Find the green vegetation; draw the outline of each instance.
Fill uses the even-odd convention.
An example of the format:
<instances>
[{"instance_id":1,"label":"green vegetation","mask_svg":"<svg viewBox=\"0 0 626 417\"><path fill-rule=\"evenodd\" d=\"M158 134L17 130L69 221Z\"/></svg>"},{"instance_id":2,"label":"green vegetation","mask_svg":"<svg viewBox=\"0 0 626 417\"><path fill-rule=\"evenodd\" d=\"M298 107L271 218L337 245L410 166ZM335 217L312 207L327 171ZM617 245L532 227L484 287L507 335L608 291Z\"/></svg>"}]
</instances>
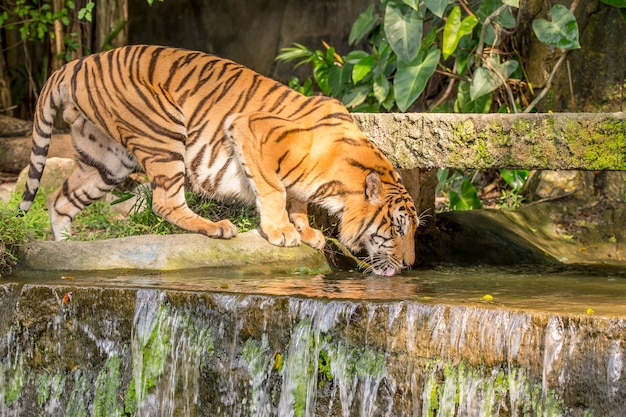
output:
<instances>
[{"instance_id":1,"label":"green vegetation","mask_svg":"<svg viewBox=\"0 0 626 417\"><path fill-rule=\"evenodd\" d=\"M151 209L151 192L148 187L141 185L134 192L122 191L117 192L119 198L112 203L102 200L96 202L78 214L72 225L72 234L69 239L83 241L98 240L148 234L163 234L184 233L185 231L164 220L153 213ZM17 255L18 249L29 240L51 238L49 218L46 206L46 199L51 190L40 189L35 201L26 215L18 215L18 205L22 195L16 192L8 203L0 202L0 275L9 273L18 262ZM219 202L188 192L187 197L188 203L192 210L204 217L215 220L229 218L241 233L255 229L259 224L259 218L255 208L232 201ZM112 205L118 204L132 198L136 199L128 214L124 215L114 211Z\"/></svg>"},{"instance_id":2,"label":"green vegetation","mask_svg":"<svg viewBox=\"0 0 626 417\"><path fill-rule=\"evenodd\" d=\"M340 56L334 47L324 43L325 50L316 50L300 44L283 49L276 60L311 66L313 76L302 80L292 76L290 85L304 94L312 94L315 88L327 95L338 98L347 107L354 112L416 111L478 113L531 111L535 105L549 90L549 83L541 93L535 96L532 86L526 79L512 34L519 27L513 12L519 7L519 0L486 0L460 3L455 0L429 0L422 3L414 0L382 0L378 8L372 3L353 24L349 39L351 45L366 48L353 50ZM526 178L528 172L479 175L475 172L444 170L439 173L439 192L447 199L447 209L462 210L480 208L482 204L475 186L481 179L491 181L507 193L502 195L497 205L515 207L521 202L520 187L510 187L510 175ZM563 58L568 50L580 48L577 23L571 10L556 4L550 11L551 20L535 19L532 23L534 33L541 42L561 50Z\"/></svg>"},{"instance_id":3,"label":"green vegetation","mask_svg":"<svg viewBox=\"0 0 626 417\"><path fill-rule=\"evenodd\" d=\"M123 415L123 408L119 400L119 391L121 384L121 371L120 369L122 360L119 356L115 355L107 359L106 364L97 376L94 398L93 417L115 416L119 416Z\"/></svg>"}]
</instances>

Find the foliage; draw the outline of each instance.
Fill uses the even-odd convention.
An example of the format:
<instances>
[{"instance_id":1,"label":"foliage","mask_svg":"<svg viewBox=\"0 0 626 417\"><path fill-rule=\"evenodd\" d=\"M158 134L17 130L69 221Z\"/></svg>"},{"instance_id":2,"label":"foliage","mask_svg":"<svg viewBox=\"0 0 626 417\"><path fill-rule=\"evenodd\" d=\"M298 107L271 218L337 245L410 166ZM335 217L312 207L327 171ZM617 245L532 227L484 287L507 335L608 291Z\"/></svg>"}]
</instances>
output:
<instances>
[{"instance_id":1,"label":"foliage","mask_svg":"<svg viewBox=\"0 0 626 417\"><path fill-rule=\"evenodd\" d=\"M52 70L67 62L93 52L112 48L111 42L122 30L126 24L125 20L118 21L103 40L98 40L103 44L93 45L96 40L95 34L96 0L12 0L0 3L0 39L4 49L0 58L0 63L6 63L8 70L1 81L11 86L11 101L0 103L0 111L17 107L22 117L29 117L40 89ZM155 0L147 0L150 5Z\"/></svg>"},{"instance_id":2,"label":"foliage","mask_svg":"<svg viewBox=\"0 0 626 417\"><path fill-rule=\"evenodd\" d=\"M310 63L316 87L324 94L338 98L352 111L404 111L417 108L435 111L445 98L441 93L439 99L424 96L425 91L433 91L445 76L451 85L458 84L453 110L488 112L495 104L504 111L515 112L528 100L523 95L531 91L524 80L519 58L508 40L518 24L512 12L517 8L517 1L484 0L470 8L468 3L457 4L456 0L433 0L422 3L412 0L382 0L378 13L373 3L354 21L348 42L353 46L366 40L368 50L354 49L341 57L334 48L324 42L325 50L315 50L300 44L284 48L276 59L282 61L297 61L296 66ZM551 46L563 49L579 48L577 24L571 11L557 4L551 11L552 20L538 19L533 22L533 29L539 40ZM306 94L312 93L310 79L302 81L293 77L291 86ZM517 97L513 94L512 87L517 87ZM485 99L491 94L492 100Z\"/></svg>"},{"instance_id":3,"label":"foliage","mask_svg":"<svg viewBox=\"0 0 626 417\"><path fill-rule=\"evenodd\" d=\"M342 56L331 46L324 43L325 50L314 50L299 43L283 49L276 59L285 62L296 61L296 67L305 64L311 65L314 83L322 93L338 98L350 111L363 112L424 110L429 111L451 111L467 113L485 113L495 110L502 112L517 112L524 107L530 110L528 95L533 93L531 84L524 80L524 72L515 48L510 40L518 24L514 14L519 5L518 0L483 0L477 3L458 2L454 0L381 0L378 10L372 3L353 24L349 37L350 45L366 43L367 50L355 49ZM566 50L579 48L577 23L571 10L556 4L550 11L551 20L537 19L532 22L533 30L538 39L547 45ZM475 187L463 173L440 170L440 190L447 192L451 209L468 209L480 207L480 200ZM528 173L503 170L501 174L513 193L518 193ZM313 93L311 78L303 80L293 77L289 85L306 95ZM450 173L453 179L454 189L443 187ZM445 103L455 93L452 105ZM447 78L448 88L441 88Z\"/></svg>"}]
</instances>

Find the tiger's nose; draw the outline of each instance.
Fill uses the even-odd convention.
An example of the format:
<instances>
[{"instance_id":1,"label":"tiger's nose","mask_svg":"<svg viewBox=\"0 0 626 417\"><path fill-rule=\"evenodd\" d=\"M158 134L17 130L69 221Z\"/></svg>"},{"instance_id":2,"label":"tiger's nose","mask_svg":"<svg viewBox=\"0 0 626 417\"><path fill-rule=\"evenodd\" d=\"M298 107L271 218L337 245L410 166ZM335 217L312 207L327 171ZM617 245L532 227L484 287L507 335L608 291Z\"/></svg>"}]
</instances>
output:
<instances>
[{"instance_id":1,"label":"tiger's nose","mask_svg":"<svg viewBox=\"0 0 626 417\"><path fill-rule=\"evenodd\" d=\"M412 266L415 262L415 254L413 253L408 253L402 261L403 267L404 268L408 268Z\"/></svg>"}]
</instances>

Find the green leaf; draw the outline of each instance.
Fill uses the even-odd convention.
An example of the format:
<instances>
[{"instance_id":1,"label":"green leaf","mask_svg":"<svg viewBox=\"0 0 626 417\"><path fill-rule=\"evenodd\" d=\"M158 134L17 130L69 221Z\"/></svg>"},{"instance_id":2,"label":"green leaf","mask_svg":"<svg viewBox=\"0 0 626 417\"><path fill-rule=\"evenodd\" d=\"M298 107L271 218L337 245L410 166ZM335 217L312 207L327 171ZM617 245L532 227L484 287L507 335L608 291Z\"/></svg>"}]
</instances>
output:
<instances>
[{"instance_id":1,"label":"green leaf","mask_svg":"<svg viewBox=\"0 0 626 417\"><path fill-rule=\"evenodd\" d=\"M458 113L473 113L482 114L489 113L492 102L492 94L486 94L474 100L471 99L470 94L470 83L461 80L457 92L457 98L454 104L454 111Z\"/></svg>"},{"instance_id":2,"label":"green leaf","mask_svg":"<svg viewBox=\"0 0 626 417\"><path fill-rule=\"evenodd\" d=\"M575 18L572 12L564 6L558 4L553 6L550 13L552 18L551 22L544 19L537 19L532 22L532 26L536 36L542 42L548 45L567 50L580 48L578 26Z\"/></svg>"},{"instance_id":3,"label":"green leaf","mask_svg":"<svg viewBox=\"0 0 626 417\"><path fill-rule=\"evenodd\" d=\"M446 183L447 185L447 181L449 173L449 169L447 168L440 168L439 170L438 168L436 175L438 180L436 188L435 193L439 193Z\"/></svg>"},{"instance_id":4,"label":"green leaf","mask_svg":"<svg viewBox=\"0 0 626 417\"><path fill-rule=\"evenodd\" d=\"M479 97L492 92L504 84L509 77L518 67L519 63L515 60L510 60L500 64L492 61L487 65L483 65L474 72L471 83L470 90L470 96L471 100L475 100Z\"/></svg>"},{"instance_id":5,"label":"green leaf","mask_svg":"<svg viewBox=\"0 0 626 417\"><path fill-rule=\"evenodd\" d=\"M423 37L422 42L421 48L424 52L425 51L429 50L432 45L435 41L437 37L438 31L436 26L433 26L428 33Z\"/></svg>"},{"instance_id":6,"label":"green leaf","mask_svg":"<svg viewBox=\"0 0 626 417\"><path fill-rule=\"evenodd\" d=\"M449 13L443 32L443 47L442 51L444 60L455 53L461 38L466 35L471 34L473 28L477 25L478 21L477 17L473 15L467 17L461 21L461 10L460 6L455 6Z\"/></svg>"},{"instance_id":7,"label":"green leaf","mask_svg":"<svg viewBox=\"0 0 626 417\"><path fill-rule=\"evenodd\" d=\"M329 68L328 81L328 85L330 90L333 97L338 97L342 95L347 87L350 83L350 78L352 71L352 65L346 65L342 67L334 65Z\"/></svg>"},{"instance_id":8,"label":"green leaf","mask_svg":"<svg viewBox=\"0 0 626 417\"><path fill-rule=\"evenodd\" d=\"M501 169L499 171L502 177L505 181L514 191L519 192L524 185L528 176L529 172L528 170L511 170Z\"/></svg>"},{"instance_id":9,"label":"green leaf","mask_svg":"<svg viewBox=\"0 0 626 417\"><path fill-rule=\"evenodd\" d=\"M378 74L374 77L373 92L375 97L380 104L384 103L388 96L390 91L391 87L390 83L387 78L384 74Z\"/></svg>"},{"instance_id":10,"label":"green leaf","mask_svg":"<svg viewBox=\"0 0 626 417\"><path fill-rule=\"evenodd\" d=\"M468 68L472 66L475 60L475 56L472 52L474 47L477 43L477 40L472 40L467 37L462 37L459 43L459 46L455 55L456 73L460 75L464 74Z\"/></svg>"},{"instance_id":11,"label":"green leaf","mask_svg":"<svg viewBox=\"0 0 626 417\"><path fill-rule=\"evenodd\" d=\"M470 181L466 179L462 182L461 187L461 191L460 195L453 191L450 191L448 194L450 205L451 210L468 210L477 209L482 207L482 202L478 197L477 192L475 188Z\"/></svg>"},{"instance_id":12,"label":"green leaf","mask_svg":"<svg viewBox=\"0 0 626 417\"><path fill-rule=\"evenodd\" d=\"M380 72L385 74L386 76L390 76L396 69L397 56L393 52L389 44L385 43L378 52L378 65Z\"/></svg>"},{"instance_id":13,"label":"green leaf","mask_svg":"<svg viewBox=\"0 0 626 417\"><path fill-rule=\"evenodd\" d=\"M355 65L359 63L362 60L371 56L371 55L366 52L362 50L353 50L343 57L344 61L344 62Z\"/></svg>"},{"instance_id":14,"label":"green leaf","mask_svg":"<svg viewBox=\"0 0 626 417\"><path fill-rule=\"evenodd\" d=\"M342 102L345 107L349 108L353 108L361 104L366 100L368 96L371 91L371 85L363 85L353 89L352 91L342 97Z\"/></svg>"},{"instance_id":15,"label":"green leaf","mask_svg":"<svg viewBox=\"0 0 626 417\"><path fill-rule=\"evenodd\" d=\"M364 12L360 14L356 21L354 23L351 29L349 36L349 44L352 45L360 41L367 35L368 35L375 26L378 21L379 17L378 13L374 13L374 4L372 3Z\"/></svg>"},{"instance_id":16,"label":"green leaf","mask_svg":"<svg viewBox=\"0 0 626 417\"><path fill-rule=\"evenodd\" d=\"M275 60L289 62L295 60L300 59L303 60L296 64L295 68L296 67L310 61L314 56L314 52L310 49L302 44L294 43L292 47L286 47L281 49L281 53L276 56Z\"/></svg>"},{"instance_id":17,"label":"green leaf","mask_svg":"<svg viewBox=\"0 0 626 417\"><path fill-rule=\"evenodd\" d=\"M412 61L416 56L420 48L423 28L423 20L418 12L408 7L403 8L393 2L389 2L386 7L384 19L384 31L391 47L400 59L407 62Z\"/></svg>"},{"instance_id":18,"label":"green leaf","mask_svg":"<svg viewBox=\"0 0 626 417\"><path fill-rule=\"evenodd\" d=\"M439 18L443 18L443 15L447 6L449 2L448 0L424 0L424 4L428 10L429 10Z\"/></svg>"},{"instance_id":19,"label":"green leaf","mask_svg":"<svg viewBox=\"0 0 626 417\"><path fill-rule=\"evenodd\" d=\"M502 0L503 2L503 3L516 8L519 8L519 0Z\"/></svg>"},{"instance_id":20,"label":"green leaf","mask_svg":"<svg viewBox=\"0 0 626 417\"><path fill-rule=\"evenodd\" d=\"M419 11L419 0L403 0L403 3L407 5L416 11Z\"/></svg>"},{"instance_id":21,"label":"green leaf","mask_svg":"<svg viewBox=\"0 0 626 417\"><path fill-rule=\"evenodd\" d=\"M482 0L479 5L476 14L481 22L497 10L504 4L502 0ZM517 27L517 20L508 7L493 18L493 22L498 26L511 29ZM489 26L493 29L493 24Z\"/></svg>"},{"instance_id":22,"label":"green leaf","mask_svg":"<svg viewBox=\"0 0 626 417\"><path fill-rule=\"evenodd\" d=\"M440 50L434 45L430 50L425 58L421 60L423 54L421 54L414 60L408 63L401 61L398 62L398 68L394 80L394 94L396 98L396 102L401 112L405 112L409 107L422 93L428 81L434 72L438 63Z\"/></svg>"},{"instance_id":23,"label":"green leaf","mask_svg":"<svg viewBox=\"0 0 626 417\"><path fill-rule=\"evenodd\" d=\"M374 62L375 57L372 55L368 55L370 56L365 57L355 64L352 71L352 79L355 85L356 84L371 72Z\"/></svg>"}]
</instances>

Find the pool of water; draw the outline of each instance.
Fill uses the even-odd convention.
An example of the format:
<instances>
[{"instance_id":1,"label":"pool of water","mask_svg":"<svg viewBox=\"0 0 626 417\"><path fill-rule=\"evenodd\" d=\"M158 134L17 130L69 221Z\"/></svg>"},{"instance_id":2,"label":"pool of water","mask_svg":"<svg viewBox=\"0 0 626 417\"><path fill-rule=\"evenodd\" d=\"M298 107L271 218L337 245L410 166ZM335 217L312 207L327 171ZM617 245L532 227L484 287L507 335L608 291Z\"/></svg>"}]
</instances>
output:
<instances>
[{"instance_id":1,"label":"pool of water","mask_svg":"<svg viewBox=\"0 0 626 417\"><path fill-rule=\"evenodd\" d=\"M381 301L411 300L431 304L475 305L557 313L626 317L626 267L573 265L533 266L504 267L484 266L461 267L457 266L440 266L430 269L408 271L396 277L381 277L366 275L359 272L340 272L323 275L291 274L264 274L253 269L241 270L200 269L162 273L130 271L100 272L34 273L18 272L11 276L0 278L0 283L14 282L66 286L79 286L153 288L199 291L338 299Z\"/></svg>"}]
</instances>

